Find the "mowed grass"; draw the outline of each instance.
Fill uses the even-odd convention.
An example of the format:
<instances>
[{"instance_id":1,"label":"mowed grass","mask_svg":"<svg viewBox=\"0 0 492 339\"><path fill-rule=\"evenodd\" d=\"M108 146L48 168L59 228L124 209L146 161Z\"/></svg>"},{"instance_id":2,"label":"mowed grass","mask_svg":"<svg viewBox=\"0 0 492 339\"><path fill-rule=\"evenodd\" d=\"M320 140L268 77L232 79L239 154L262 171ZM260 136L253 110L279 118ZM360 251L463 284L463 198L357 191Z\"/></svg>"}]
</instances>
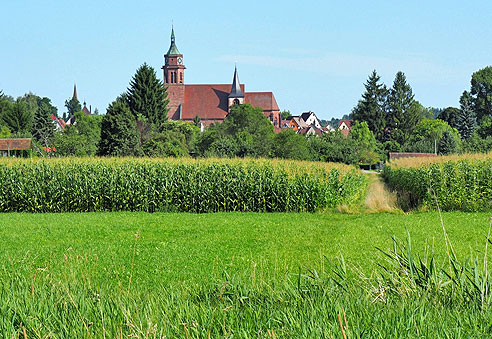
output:
<instances>
[{"instance_id":1,"label":"mowed grass","mask_svg":"<svg viewBox=\"0 0 492 339\"><path fill-rule=\"evenodd\" d=\"M253 262L261 263L267 271L277 266L297 273L298 266L311 268L325 258L335 258L342 254L347 262L358 265L367 272L374 268L379 252L374 248L390 249L392 235L404 240L410 232L415 250L434 243L435 252L439 255L445 255L443 231L438 213L419 213L406 215L388 214L297 214L225 213L210 214L156 213L88 213L84 214L0 214L0 257L4 263L10 260L22 259L40 267L44 264L63 266L65 256L86 257L96 268L91 274L98 278L123 280L132 262L135 247L133 283L148 285L159 282L187 281L197 283L208 281L225 270L238 271L248 270ZM489 213L443 213L445 227L458 255L463 256L484 248Z\"/></svg>"},{"instance_id":2,"label":"mowed grass","mask_svg":"<svg viewBox=\"0 0 492 339\"><path fill-rule=\"evenodd\" d=\"M445 264L446 250L439 213L429 212L405 215L389 214L297 214L219 213L215 214L129 213L43 214L0 214L0 336L22 335L25 329L28 337L162 337L205 338L229 337L300 338L343 337L337 317L347 313L346 330L350 337L470 337L490 334L491 312L469 309L465 304L436 305L432 300L426 305L420 296L377 302L373 295L349 284L345 287L336 274L344 264L332 266L343 256L345 264L368 278L383 260L376 247L390 251L393 235L405 240L410 233L414 253L424 254L425 245L434 248L437 260ZM443 220L457 256L482 258L489 224L489 213L443 213Z\"/></svg>"}]
</instances>

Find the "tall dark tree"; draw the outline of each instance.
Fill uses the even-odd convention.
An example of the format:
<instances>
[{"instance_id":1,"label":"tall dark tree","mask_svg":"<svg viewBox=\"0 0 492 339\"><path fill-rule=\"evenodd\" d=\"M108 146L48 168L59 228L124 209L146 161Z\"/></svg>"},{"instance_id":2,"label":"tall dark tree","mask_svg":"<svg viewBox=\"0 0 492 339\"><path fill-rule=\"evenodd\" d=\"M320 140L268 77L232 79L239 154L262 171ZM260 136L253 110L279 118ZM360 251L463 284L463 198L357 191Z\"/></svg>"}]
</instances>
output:
<instances>
[{"instance_id":1,"label":"tall dark tree","mask_svg":"<svg viewBox=\"0 0 492 339\"><path fill-rule=\"evenodd\" d=\"M126 156L138 154L139 144L139 138L135 118L131 112L126 102L120 98L109 105L107 111L102 120L101 127L101 138L99 144L98 154L108 156Z\"/></svg>"},{"instance_id":2,"label":"tall dark tree","mask_svg":"<svg viewBox=\"0 0 492 339\"><path fill-rule=\"evenodd\" d=\"M471 93L474 97L473 104L473 110L475 113L478 121L480 122L486 117L492 117L492 66L488 66L474 73L473 73L471 81Z\"/></svg>"},{"instance_id":3,"label":"tall dark tree","mask_svg":"<svg viewBox=\"0 0 492 339\"><path fill-rule=\"evenodd\" d=\"M77 112L81 111L81 105L77 98L75 96L70 99L71 100L66 100L65 103L65 107L67 108L68 116L69 117L73 115Z\"/></svg>"},{"instance_id":4,"label":"tall dark tree","mask_svg":"<svg viewBox=\"0 0 492 339\"><path fill-rule=\"evenodd\" d=\"M455 107L448 107L441 111L437 117L437 119L439 119L445 121L453 128L457 128L458 124L458 120L460 115L460 109L459 109Z\"/></svg>"},{"instance_id":5,"label":"tall dark tree","mask_svg":"<svg viewBox=\"0 0 492 339\"><path fill-rule=\"evenodd\" d=\"M387 104L388 106L388 124L390 135L390 139L402 144L406 141L422 118L422 111L423 107L417 102L415 101L411 86L407 83L406 78L403 72L397 72L393 85L388 96Z\"/></svg>"},{"instance_id":6,"label":"tall dark tree","mask_svg":"<svg viewBox=\"0 0 492 339\"><path fill-rule=\"evenodd\" d=\"M1 117L4 123L9 129L11 133L17 136L26 136L30 135L33 120L33 116L29 110L26 103L18 100L14 103L9 105L9 106L3 113Z\"/></svg>"},{"instance_id":7,"label":"tall dark tree","mask_svg":"<svg viewBox=\"0 0 492 339\"><path fill-rule=\"evenodd\" d=\"M388 90L384 84L380 83L380 76L374 70L369 77L364 86L366 90L358 104L352 111L352 118L357 121L362 122L367 122L369 128L374 134L377 140L383 141L386 124L386 98L388 94Z\"/></svg>"},{"instance_id":8,"label":"tall dark tree","mask_svg":"<svg viewBox=\"0 0 492 339\"><path fill-rule=\"evenodd\" d=\"M449 131L445 131L442 136L438 144L438 150L439 154L444 155L452 154L457 152L458 145L457 144L456 140Z\"/></svg>"},{"instance_id":9,"label":"tall dark tree","mask_svg":"<svg viewBox=\"0 0 492 339\"><path fill-rule=\"evenodd\" d=\"M464 91L460 99L460 108L459 115L456 127L460 134L462 139L468 139L472 136L476 123L476 118L472 108L472 101L473 99L468 91Z\"/></svg>"},{"instance_id":10,"label":"tall dark tree","mask_svg":"<svg viewBox=\"0 0 492 339\"><path fill-rule=\"evenodd\" d=\"M55 127L52 120L51 115L56 115L57 109L51 103L49 98L43 97L45 98L38 98L38 108L35 114L33 123L32 132L33 137L48 149L51 145L54 133Z\"/></svg>"},{"instance_id":11,"label":"tall dark tree","mask_svg":"<svg viewBox=\"0 0 492 339\"><path fill-rule=\"evenodd\" d=\"M136 119L141 119L141 116L153 125L158 126L167 119L167 105L169 101L167 98L167 92L163 85L163 83L157 78L155 70L150 66L145 63L138 68L130 83L130 86L127 91L127 100L130 110Z\"/></svg>"}]
</instances>

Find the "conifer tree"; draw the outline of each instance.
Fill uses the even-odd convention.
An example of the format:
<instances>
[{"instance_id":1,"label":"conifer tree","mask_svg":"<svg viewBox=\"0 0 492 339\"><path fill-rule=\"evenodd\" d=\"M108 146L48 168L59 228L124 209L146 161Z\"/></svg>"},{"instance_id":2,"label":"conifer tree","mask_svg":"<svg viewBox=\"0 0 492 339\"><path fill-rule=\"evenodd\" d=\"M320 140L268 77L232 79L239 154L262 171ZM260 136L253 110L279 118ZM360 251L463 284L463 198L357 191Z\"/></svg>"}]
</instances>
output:
<instances>
[{"instance_id":1,"label":"conifer tree","mask_svg":"<svg viewBox=\"0 0 492 339\"><path fill-rule=\"evenodd\" d=\"M457 120L457 124L456 128L457 128L460 134L462 139L468 139L472 136L475 126L476 122L476 118L472 108L472 102L473 98L468 91L464 91L460 99L460 110L459 115Z\"/></svg>"},{"instance_id":2,"label":"conifer tree","mask_svg":"<svg viewBox=\"0 0 492 339\"><path fill-rule=\"evenodd\" d=\"M385 85L379 82L380 78L375 69L369 77L364 86L366 90L358 104L353 110L352 115L353 119L360 122L366 122L369 128L374 134L377 140L383 141L384 137L384 132L386 125L386 108L385 104L388 91Z\"/></svg>"},{"instance_id":3,"label":"conifer tree","mask_svg":"<svg viewBox=\"0 0 492 339\"><path fill-rule=\"evenodd\" d=\"M65 107L67 108L68 116L69 117L73 115L77 112L81 111L81 105L77 98L73 97L69 100L66 100L65 103Z\"/></svg>"},{"instance_id":4,"label":"conifer tree","mask_svg":"<svg viewBox=\"0 0 492 339\"><path fill-rule=\"evenodd\" d=\"M394 140L401 144L405 142L412 133L415 127L422 118L421 105L416 102L410 85L407 83L406 78L403 72L397 72L393 85L388 96L387 104L388 106L388 113L387 117L390 136L389 140Z\"/></svg>"},{"instance_id":5,"label":"conifer tree","mask_svg":"<svg viewBox=\"0 0 492 339\"><path fill-rule=\"evenodd\" d=\"M452 154L457 152L457 148L458 146L456 140L453 136L449 131L445 131L442 136L439 142L438 146L438 150L439 154L444 155Z\"/></svg>"},{"instance_id":6,"label":"conifer tree","mask_svg":"<svg viewBox=\"0 0 492 339\"><path fill-rule=\"evenodd\" d=\"M34 120L33 124L32 133L33 137L40 142L47 148L50 147L51 143L54 133L54 125L52 121L51 114L56 115L56 107L52 106L49 98L38 98L38 108L34 116Z\"/></svg>"},{"instance_id":7,"label":"conifer tree","mask_svg":"<svg viewBox=\"0 0 492 339\"><path fill-rule=\"evenodd\" d=\"M110 104L105 115L104 116L101 123L101 138L99 144L98 154L105 156L126 156L138 154L139 144L139 140L135 118L131 112L126 102L120 97Z\"/></svg>"},{"instance_id":8,"label":"conifer tree","mask_svg":"<svg viewBox=\"0 0 492 339\"><path fill-rule=\"evenodd\" d=\"M167 92L162 83L157 77L154 69L145 63L138 68L130 83L130 86L127 91L127 100L129 108L135 119L143 117L150 123L156 126L160 127L160 124L167 119L167 105L169 101L167 98Z\"/></svg>"}]
</instances>

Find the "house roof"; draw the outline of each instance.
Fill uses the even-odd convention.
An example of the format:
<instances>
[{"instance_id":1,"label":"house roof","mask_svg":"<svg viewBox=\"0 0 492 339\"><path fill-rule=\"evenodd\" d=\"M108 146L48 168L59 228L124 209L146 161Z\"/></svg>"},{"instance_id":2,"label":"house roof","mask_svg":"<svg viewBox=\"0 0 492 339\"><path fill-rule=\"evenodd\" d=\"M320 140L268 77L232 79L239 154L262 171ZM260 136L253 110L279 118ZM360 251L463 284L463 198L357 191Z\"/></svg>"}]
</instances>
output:
<instances>
[{"instance_id":1,"label":"house roof","mask_svg":"<svg viewBox=\"0 0 492 339\"><path fill-rule=\"evenodd\" d=\"M84 101L84 105L82 109L82 112L87 115L91 115L91 111L90 113L89 108L88 110Z\"/></svg>"},{"instance_id":2,"label":"house roof","mask_svg":"<svg viewBox=\"0 0 492 339\"><path fill-rule=\"evenodd\" d=\"M214 119L224 119L228 112L228 97L231 90L231 84L201 84L197 85L191 84L189 85L185 85L185 97L182 109L181 119L187 120L192 119L197 115L203 120ZM244 94L244 85L240 85L243 92Z\"/></svg>"},{"instance_id":3,"label":"house roof","mask_svg":"<svg viewBox=\"0 0 492 339\"><path fill-rule=\"evenodd\" d=\"M302 118L302 120L307 121L309 117L314 113L310 111L309 112L305 112L300 115L300 118Z\"/></svg>"},{"instance_id":4,"label":"house roof","mask_svg":"<svg viewBox=\"0 0 492 339\"><path fill-rule=\"evenodd\" d=\"M230 84L185 84L185 96L184 103L182 107L181 119L187 120L191 120L198 114L202 120L221 120L225 118L228 113L228 100L232 85ZM279 111L278 105L272 92L245 92L244 88L244 84L240 84L240 89L245 95L245 103L251 104L254 107L259 107L264 111Z\"/></svg>"},{"instance_id":5,"label":"house roof","mask_svg":"<svg viewBox=\"0 0 492 339\"><path fill-rule=\"evenodd\" d=\"M245 95L245 103L251 104L254 107L259 107L266 111L280 111L275 98L272 92L246 92Z\"/></svg>"},{"instance_id":6,"label":"house roof","mask_svg":"<svg viewBox=\"0 0 492 339\"><path fill-rule=\"evenodd\" d=\"M310 126L306 124L305 121L298 116L294 116L292 120L295 121L300 128L307 128Z\"/></svg>"},{"instance_id":7,"label":"house roof","mask_svg":"<svg viewBox=\"0 0 492 339\"><path fill-rule=\"evenodd\" d=\"M31 146L31 138L11 138L9 139L0 139L0 150L4 151L13 150L20 150L29 149Z\"/></svg>"},{"instance_id":8,"label":"house roof","mask_svg":"<svg viewBox=\"0 0 492 339\"><path fill-rule=\"evenodd\" d=\"M342 124L342 123L346 123L344 124L350 129L352 128L353 120L340 120L338 126L339 129Z\"/></svg>"},{"instance_id":9,"label":"house roof","mask_svg":"<svg viewBox=\"0 0 492 339\"><path fill-rule=\"evenodd\" d=\"M63 119L59 118L58 119L55 115L51 114L51 117L52 121L56 122L63 130L65 127L65 121Z\"/></svg>"}]
</instances>

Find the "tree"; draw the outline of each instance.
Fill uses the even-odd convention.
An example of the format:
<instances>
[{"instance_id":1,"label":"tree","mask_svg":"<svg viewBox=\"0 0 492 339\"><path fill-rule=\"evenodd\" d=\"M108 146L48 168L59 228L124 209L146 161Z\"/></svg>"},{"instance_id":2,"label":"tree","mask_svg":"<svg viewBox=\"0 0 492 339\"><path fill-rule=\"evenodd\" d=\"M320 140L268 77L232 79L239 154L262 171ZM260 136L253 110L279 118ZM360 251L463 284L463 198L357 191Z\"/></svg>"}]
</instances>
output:
<instances>
[{"instance_id":1,"label":"tree","mask_svg":"<svg viewBox=\"0 0 492 339\"><path fill-rule=\"evenodd\" d=\"M290 129L284 129L279 133L274 136L272 146L272 157L288 159L303 160L309 160L310 156L308 147L307 146L307 138L302 135L296 134L294 130ZM317 138L317 135L312 137Z\"/></svg>"},{"instance_id":2,"label":"tree","mask_svg":"<svg viewBox=\"0 0 492 339\"><path fill-rule=\"evenodd\" d=\"M456 127L460 134L462 139L467 139L471 137L473 133L476 123L475 114L472 109L472 98L469 92L464 91L460 99L460 106L459 115L457 121L457 125Z\"/></svg>"},{"instance_id":3,"label":"tree","mask_svg":"<svg viewBox=\"0 0 492 339\"><path fill-rule=\"evenodd\" d=\"M449 131L445 131L443 134L441 139L438 144L438 152L443 155L452 154L457 152L458 146L456 140Z\"/></svg>"},{"instance_id":4,"label":"tree","mask_svg":"<svg viewBox=\"0 0 492 339\"><path fill-rule=\"evenodd\" d=\"M51 100L45 97L43 98L38 98L38 108L34 116L34 121L32 130L32 134L34 138L38 141L45 147L47 151L51 145L54 134L55 128L51 116L56 114L56 108L51 104Z\"/></svg>"},{"instance_id":5,"label":"tree","mask_svg":"<svg viewBox=\"0 0 492 339\"><path fill-rule=\"evenodd\" d=\"M280 113L281 115L281 120L286 120L290 115L291 117L291 112L289 110L285 110Z\"/></svg>"},{"instance_id":6,"label":"tree","mask_svg":"<svg viewBox=\"0 0 492 339\"><path fill-rule=\"evenodd\" d=\"M234 136L239 146L239 151L237 155L242 157L247 156L252 156L256 157L269 155L271 149L271 145L274 135L273 125L263 113L262 109L257 107L255 108L248 104L234 105L224 121L220 126L220 128L224 134Z\"/></svg>"},{"instance_id":7,"label":"tree","mask_svg":"<svg viewBox=\"0 0 492 339\"><path fill-rule=\"evenodd\" d=\"M492 66L488 66L472 74L471 85L471 93L474 97L473 102L473 111L475 112L477 120L480 122L486 117L492 117Z\"/></svg>"},{"instance_id":8,"label":"tree","mask_svg":"<svg viewBox=\"0 0 492 339\"><path fill-rule=\"evenodd\" d=\"M2 115L2 119L4 123L9 129L11 133L18 137L25 136L30 136L30 133L33 119L33 115L29 112L28 107L26 103L19 100L17 100L14 104L9 104L8 108L4 111Z\"/></svg>"},{"instance_id":9,"label":"tree","mask_svg":"<svg viewBox=\"0 0 492 339\"><path fill-rule=\"evenodd\" d=\"M386 98L388 94L388 90L384 84L379 83L380 77L375 70L374 70L369 77L364 86L366 90L362 96L362 98L352 112L352 118L357 121L361 122L365 122L368 124L368 128L373 132L377 140L382 141L384 137L384 133L386 125Z\"/></svg>"},{"instance_id":10,"label":"tree","mask_svg":"<svg viewBox=\"0 0 492 339\"><path fill-rule=\"evenodd\" d=\"M130 109L136 120L141 116L145 118L150 124L158 126L167 119L167 105L169 101L167 98L167 92L162 83L157 77L154 69L145 63L138 68L135 74L130 82L130 86L127 91L127 101Z\"/></svg>"},{"instance_id":11,"label":"tree","mask_svg":"<svg viewBox=\"0 0 492 339\"><path fill-rule=\"evenodd\" d=\"M436 144L438 144L443 136L444 132L448 132L454 138L457 145L460 143L460 136L457 130L450 127L448 123L439 119L434 120L428 119L423 119L416 127L413 134L410 137L408 141L403 147L403 151L409 152L413 152L434 153Z\"/></svg>"},{"instance_id":12,"label":"tree","mask_svg":"<svg viewBox=\"0 0 492 339\"><path fill-rule=\"evenodd\" d=\"M377 142L375 137L372 131L368 127L367 122L360 122L356 121L352 127L352 129L348 137L354 140L356 146L354 150L356 152L359 164L374 164L380 160L378 155L376 151L377 149Z\"/></svg>"},{"instance_id":13,"label":"tree","mask_svg":"<svg viewBox=\"0 0 492 339\"><path fill-rule=\"evenodd\" d=\"M101 122L101 136L98 149L98 154L105 156L126 156L138 154L139 143L139 139L135 117L131 112L127 104L124 100L118 99L109 105L108 109Z\"/></svg>"},{"instance_id":14,"label":"tree","mask_svg":"<svg viewBox=\"0 0 492 339\"><path fill-rule=\"evenodd\" d=\"M70 100L66 100L65 103L65 107L67 108L68 116L69 117L73 115L77 112L81 111L81 105L80 103L76 97L72 97Z\"/></svg>"},{"instance_id":15,"label":"tree","mask_svg":"<svg viewBox=\"0 0 492 339\"><path fill-rule=\"evenodd\" d=\"M6 126L1 126L0 129L0 138L10 138L11 134L9 128Z\"/></svg>"},{"instance_id":16,"label":"tree","mask_svg":"<svg viewBox=\"0 0 492 339\"><path fill-rule=\"evenodd\" d=\"M453 128L457 128L458 124L458 120L460 115L460 111L458 108L452 107L448 107L441 111L437 117L437 119L439 119L443 121L445 121Z\"/></svg>"},{"instance_id":17,"label":"tree","mask_svg":"<svg viewBox=\"0 0 492 339\"><path fill-rule=\"evenodd\" d=\"M193 124L198 127L202 126L201 125L201 119L198 114L193 118Z\"/></svg>"},{"instance_id":18,"label":"tree","mask_svg":"<svg viewBox=\"0 0 492 339\"><path fill-rule=\"evenodd\" d=\"M388 103L388 124L390 136L390 140L397 141L399 144L403 144L413 132L414 128L422 118L424 107L414 100L414 95L410 86L407 82L403 72L397 72L393 85L388 96L387 105Z\"/></svg>"}]
</instances>

